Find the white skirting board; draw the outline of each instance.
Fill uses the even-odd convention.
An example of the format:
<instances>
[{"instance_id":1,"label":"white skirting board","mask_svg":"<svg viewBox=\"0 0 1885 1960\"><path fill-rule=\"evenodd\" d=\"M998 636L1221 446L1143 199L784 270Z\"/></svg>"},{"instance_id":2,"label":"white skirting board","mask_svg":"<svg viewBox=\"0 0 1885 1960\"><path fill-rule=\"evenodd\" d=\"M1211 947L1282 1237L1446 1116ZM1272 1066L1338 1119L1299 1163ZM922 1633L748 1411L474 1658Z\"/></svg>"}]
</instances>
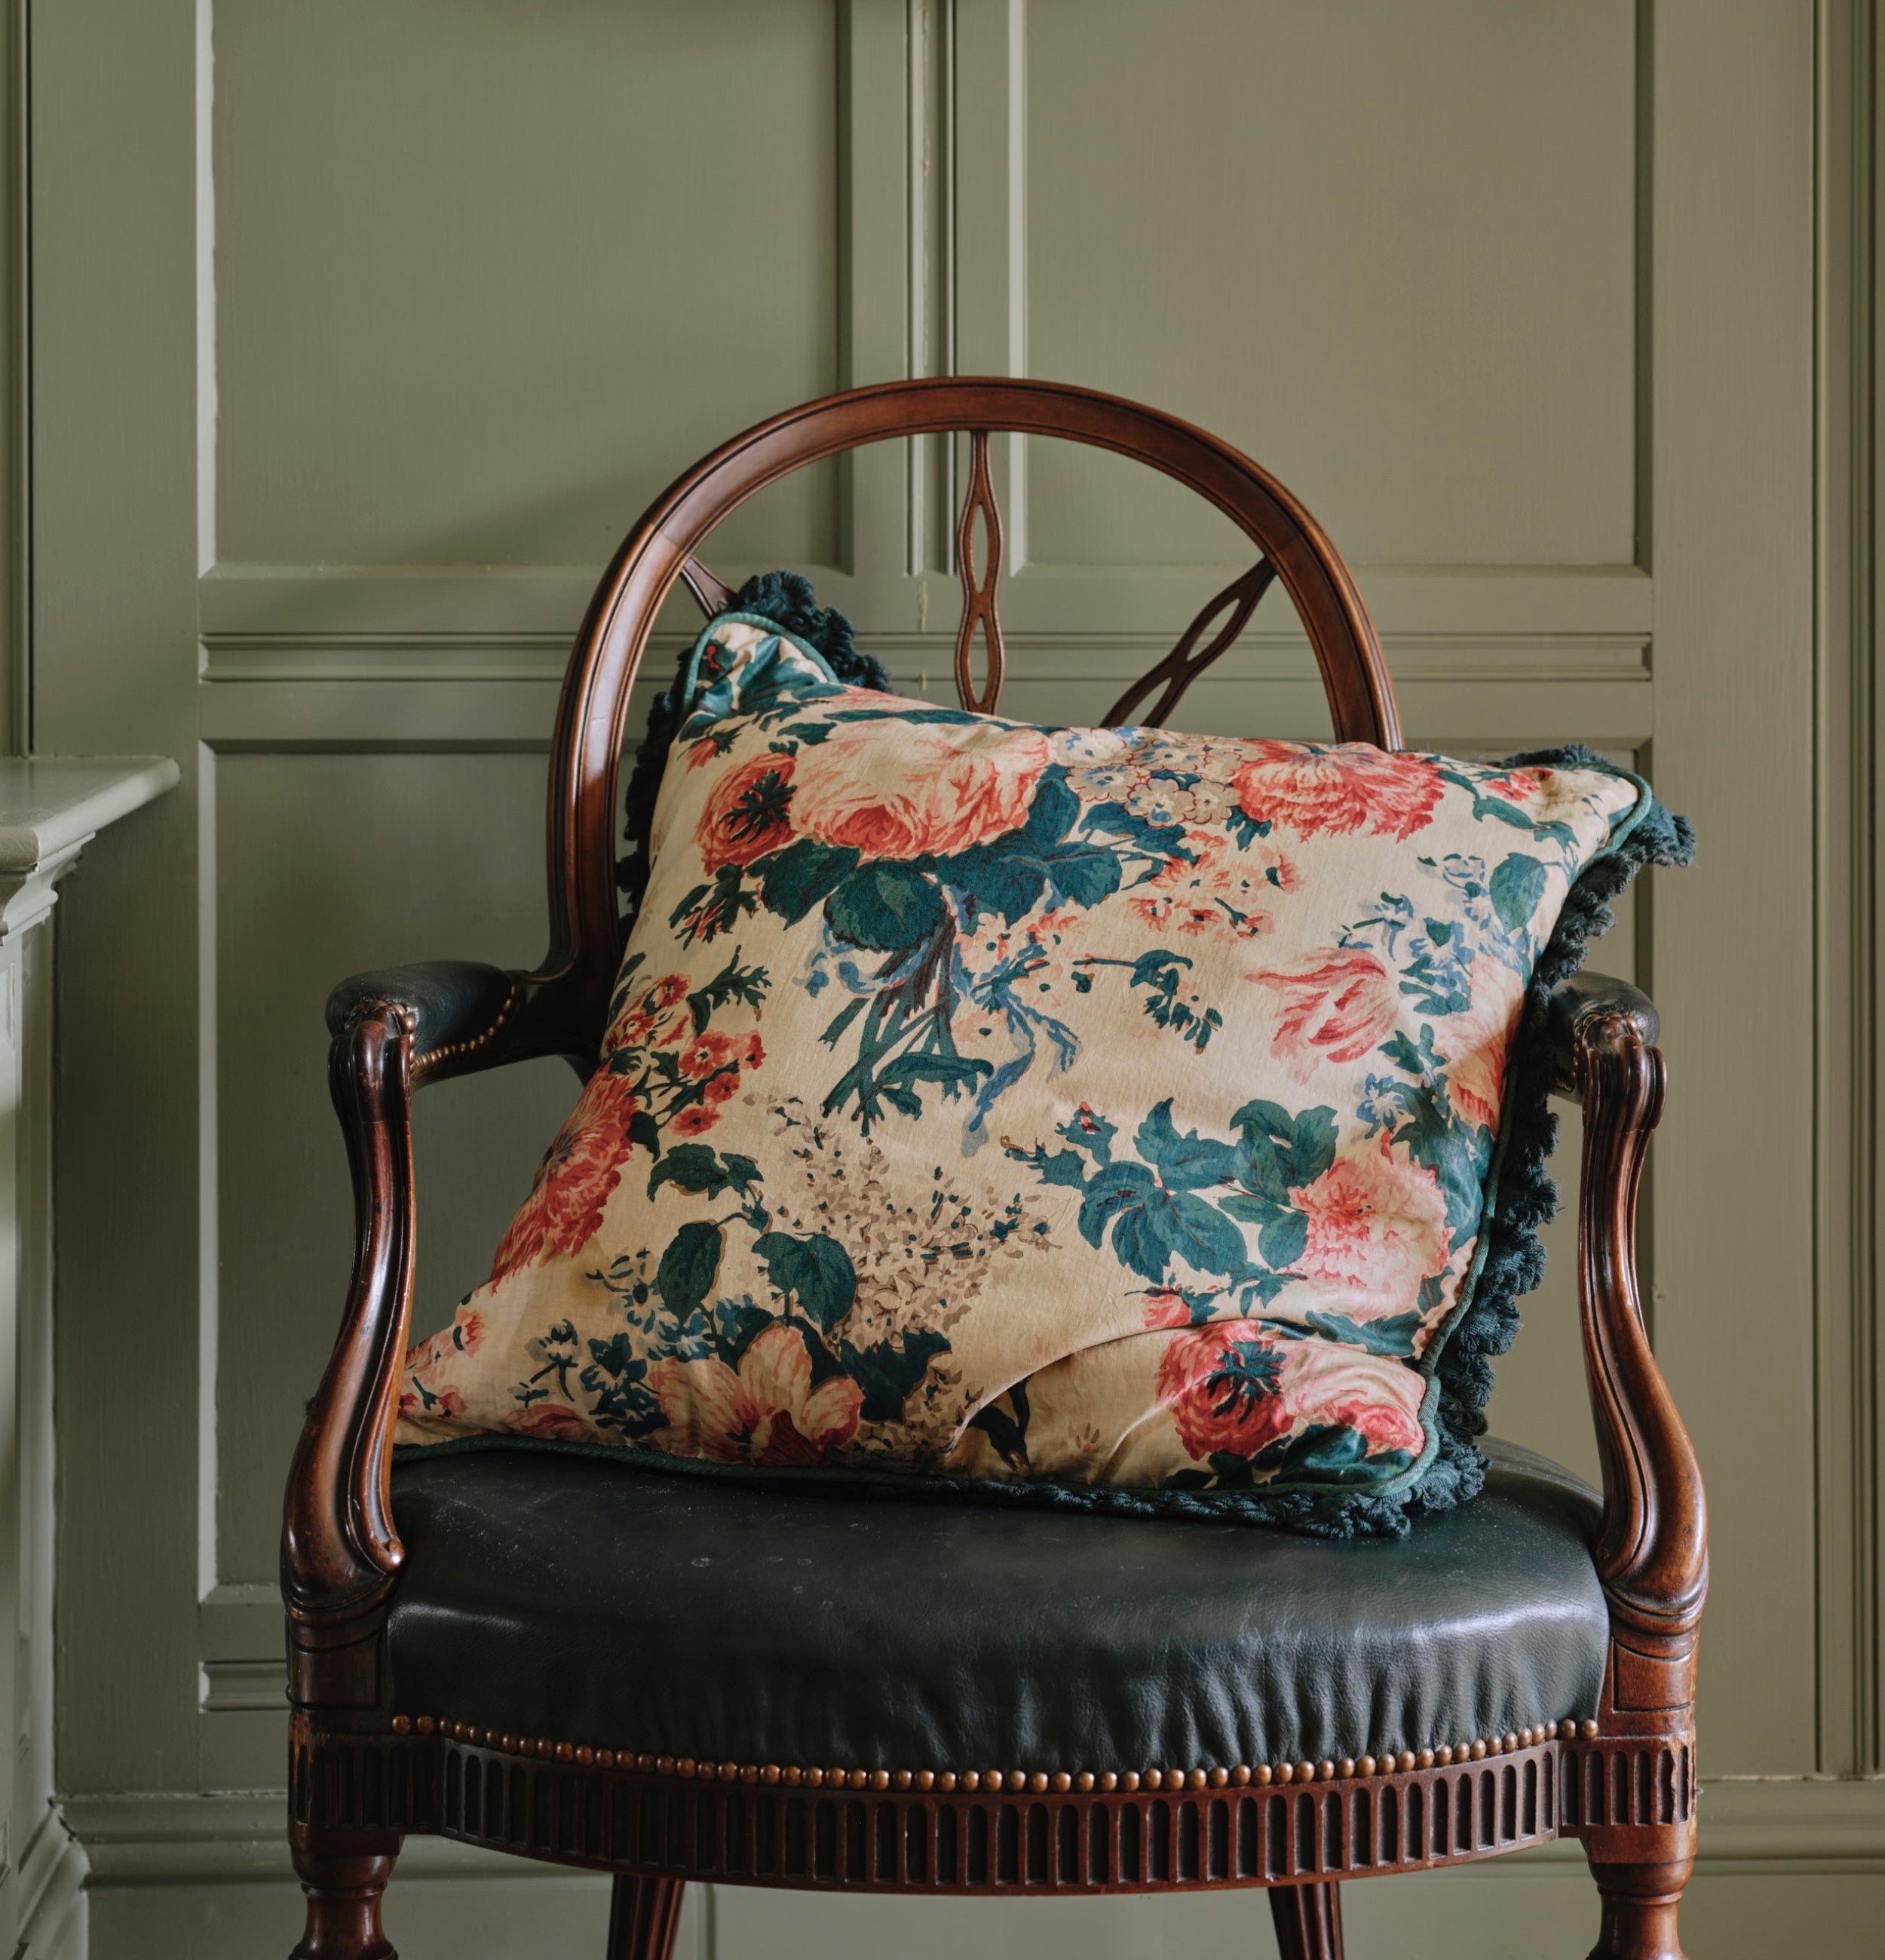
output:
<instances>
[{"instance_id":1,"label":"white skirting board","mask_svg":"<svg viewBox=\"0 0 1885 1960\"><path fill-rule=\"evenodd\" d=\"M899 1952L910 1960L1176 1960L1203 1951L1263 1955L1270 1950L1266 1902L1254 1892L1051 1901L839 1898L730 1887L691 1889L676 1960L819 1960L834 1952ZM278 1796L90 1797L68 1805L66 1818L91 1866L84 1895L67 1906L54 1943L22 1947L30 1960L241 1960L287 1952L299 1932L299 1901L283 1845ZM1867 1952L1885 1920L1885 1780L1720 1781L1708 1787L1702 1812L1704 1854L1684 1908L1685 1945L1712 1960L1765 1960L1812 1935L1817 1951ZM1356 1881L1343 1888L1350 1950L1416 1960L1583 1960L1597 1930L1597 1898L1574 1843L1415 1879ZM608 1904L607 1881L434 1841L413 1840L388 1892L387 1929L404 1960L536 1960L546 1952L602 1959Z\"/></svg>"}]
</instances>

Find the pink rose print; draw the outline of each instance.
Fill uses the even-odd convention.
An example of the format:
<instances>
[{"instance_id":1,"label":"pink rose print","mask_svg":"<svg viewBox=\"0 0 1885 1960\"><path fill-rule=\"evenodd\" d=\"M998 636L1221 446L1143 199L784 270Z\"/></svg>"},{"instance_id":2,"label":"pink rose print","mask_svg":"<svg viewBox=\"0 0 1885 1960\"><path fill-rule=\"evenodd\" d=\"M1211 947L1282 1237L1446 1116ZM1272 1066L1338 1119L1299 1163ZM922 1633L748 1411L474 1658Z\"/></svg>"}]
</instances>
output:
<instances>
[{"instance_id":1,"label":"pink rose print","mask_svg":"<svg viewBox=\"0 0 1885 1960\"><path fill-rule=\"evenodd\" d=\"M1174 1338L1162 1358L1158 1382L1161 1404L1169 1410L1182 1444L1196 1461L1221 1453L1248 1459L1299 1427L1316 1424L1344 1424L1362 1433L1371 1453L1391 1449L1418 1452L1425 1441L1417 1413L1424 1383L1413 1370L1372 1362L1356 1351L1318 1340L1276 1341L1254 1322L1219 1322Z\"/></svg>"},{"instance_id":2,"label":"pink rose print","mask_svg":"<svg viewBox=\"0 0 1885 1960\"><path fill-rule=\"evenodd\" d=\"M505 1427L520 1435L562 1440L581 1440L593 1436L592 1426L578 1411L566 1405L543 1400L520 1408L507 1418Z\"/></svg>"},{"instance_id":3,"label":"pink rose print","mask_svg":"<svg viewBox=\"0 0 1885 1960\"><path fill-rule=\"evenodd\" d=\"M862 1392L847 1376L833 1376L812 1388L810 1360L804 1341L792 1327L777 1322L762 1331L742 1353L737 1371L716 1359L660 1361L650 1371L649 1382L672 1428L682 1433L666 1446L679 1454L699 1453L721 1463L803 1467L821 1465L857 1431Z\"/></svg>"},{"instance_id":4,"label":"pink rose print","mask_svg":"<svg viewBox=\"0 0 1885 1960\"><path fill-rule=\"evenodd\" d=\"M1022 826L1051 754L1046 736L1035 730L911 722L899 729L895 748L886 749L880 724L838 724L824 741L800 752L793 807L793 822L800 832L831 845L856 848L867 858L899 860L954 854ZM894 759L894 781L883 781L887 757Z\"/></svg>"},{"instance_id":5,"label":"pink rose print","mask_svg":"<svg viewBox=\"0 0 1885 1960\"><path fill-rule=\"evenodd\" d=\"M1517 974L1499 963L1483 957L1474 958L1470 967L1471 1005L1465 1013L1442 1017L1434 1023L1434 1046L1448 1064L1445 1078L1448 1099L1460 1116L1468 1124L1495 1130L1499 1124L1506 1066L1523 999L1523 984Z\"/></svg>"},{"instance_id":6,"label":"pink rose print","mask_svg":"<svg viewBox=\"0 0 1885 1960\"><path fill-rule=\"evenodd\" d=\"M603 1068L592 1076L576 1106L539 1167L530 1194L499 1246L489 1278L491 1284L552 1255L574 1255L601 1227L604 1205L619 1181L620 1166L631 1153L627 1128L640 1103L626 1080Z\"/></svg>"},{"instance_id":7,"label":"pink rose print","mask_svg":"<svg viewBox=\"0 0 1885 1960\"><path fill-rule=\"evenodd\" d=\"M793 832L790 810L795 760L793 756L768 753L752 758L730 768L711 791L697 826L696 839L704 867L711 873L727 864L743 866L790 842Z\"/></svg>"},{"instance_id":8,"label":"pink rose print","mask_svg":"<svg viewBox=\"0 0 1885 1960\"><path fill-rule=\"evenodd\" d=\"M1157 1386L1161 1405L1169 1410L1184 1446L1195 1459L1203 1460L1220 1452L1248 1459L1288 1430L1291 1420L1283 1398L1275 1389L1283 1365L1278 1344L1255 1322L1236 1320L1213 1323L1194 1332L1178 1335L1168 1345L1160 1362Z\"/></svg>"},{"instance_id":9,"label":"pink rose print","mask_svg":"<svg viewBox=\"0 0 1885 1960\"><path fill-rule=\"evenodd\" d=\"M1360 831L1403 839L1429 825L1443 788L1435 764L1424 756L1388 752L1359 743L1321 747L1269 740L1250 744L1255 754L1236 772L1232 783L1240 809L1253 822L1267 822L1303 836L1348 834Z\"/></svg>"},{"instance_id":10,"label":"pink rose print","mask_svg":"<svg viewBox=\"0 0 1885 1960\"><path fill-rule=\"evenodd\" d=\"M1272 1042L1272 1052L1299 1082L1308 1081L1323 1061L1346 1064L1359 1060L1382 1042L1395 1026L1402 1007L1396 979L1374 952L1365 948L1330 948L1312 953L1305 965L1287 972L1251 972L1249 979L1282 995L1286 1003Z\"/></svg>"},{"instance_id":11,"label":"pink rose print","mask_svg":"<svg viewBox=\"0 0 1885 1960\"><path fill-rule=\"evenodd\" d=\"M1291 1201L1307 1216L1306 1248L1292 1269L1294 1275L1343 1290L1343 1310L1362 1316L1403 1312L1416 1298L1422 1281L1444 1270L1451 1249L1443 1196L1433 1173L1394 1150L1384 1138L1378 1145L1338 1157L1328 1170L1309 1185L1291 1190Z\"/></svg>"},{"instance_id":12,"label":"pink rose print","mask_svg":"<svg viewBox=\"0 0 1885 1960\"><path fill-rule=\"evenodd\" d=\"M1527 805L1537 801L1542 794L1546 778L1553 772L1549 770L1534 768L1515 769L1486 778L1482 785L1483 790L1515 805Z\"/></svg>"},{"instance_id":13,"label":"pink rose print","mask_svg":"<svg viewBox=\"0 0 1885 1960\"><path fill-rule=\"evenodd\" d=\"M1142 1322L1147 1329L1174 1329L1189 1327L1191 1319L1190 1308L1182 1295L1168 1288L1152 1289L1146 1294L1146 1302Z\"/></svg>"},{"instance_id":14,"label":"pink rose print","mask_svg":"<svg viewBox=\"0 0 1885 1960\"><path fill-rule=\"evenodd\" d=\"M1384 1367L1372 1363L1353 1349L1317 1340L1291 1343L1284 1364L1283 1395L1294 1421L1341 1424L1358 1430L1366 1438L1370 1453L1397 1449L1417 1454L1424 1445L1425 1436L1418 1414L1424 1382L1415 1371L1396 1365Z\"/></svg>"}]
</instances>

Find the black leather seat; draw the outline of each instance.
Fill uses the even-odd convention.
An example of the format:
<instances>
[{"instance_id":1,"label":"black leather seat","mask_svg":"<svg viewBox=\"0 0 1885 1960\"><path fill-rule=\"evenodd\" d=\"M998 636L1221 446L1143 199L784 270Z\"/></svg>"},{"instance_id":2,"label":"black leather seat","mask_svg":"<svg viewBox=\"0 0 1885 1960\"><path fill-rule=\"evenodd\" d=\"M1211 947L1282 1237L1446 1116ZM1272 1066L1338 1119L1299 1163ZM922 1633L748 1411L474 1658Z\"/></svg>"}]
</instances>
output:
<instances>
[{"instance_id":1,"label":"black leather seat","mask_svg":"<svg viewBox=\"0 0 1885 1960\"><path fill-rule=\"evenodd\" d=\"M747 1764L896 1769L1146 1770L1312 1762L1461 1744L1595 1712L1609 1629L1591 1557L1598 1500L1572 1475L1533 1453L1498 1444L1483 1497L1391 1542L1327 1542L1250 1527L897 1501L864 1502L708 1480L564 1454L498 1449L407 1459L394 1472L393 1510L408 1554L389 1630L399 1709L533 1739Z\"/></svg>"}]
</instances>

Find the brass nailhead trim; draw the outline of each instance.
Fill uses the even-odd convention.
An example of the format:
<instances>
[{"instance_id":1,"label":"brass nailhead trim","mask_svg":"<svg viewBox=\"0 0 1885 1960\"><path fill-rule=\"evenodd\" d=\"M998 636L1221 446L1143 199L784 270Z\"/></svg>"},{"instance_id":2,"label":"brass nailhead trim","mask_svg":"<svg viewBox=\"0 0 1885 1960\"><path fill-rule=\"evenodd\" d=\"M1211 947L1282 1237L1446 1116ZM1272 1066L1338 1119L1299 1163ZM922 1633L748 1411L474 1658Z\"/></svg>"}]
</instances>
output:
<instances>
[{"instance_id":1,"label":"brass nailhead trim","mask_svg":"<svg viewBox=\"0 0 1885 1960\"><path fill-rule=\"evenodd\" d=\"M491 1021L478 1033L428 1052L416 1061L416 1067L431 1068L463 1055L472 1053L489 1044L506 1023L520 999L520 991L514 980L510 985L505 998ZM408 1021L408 1030L416 1034L416 1028Z\"/></svg>"},{"instance_id":2,"label":"brass nailhead trim","mask_svg":"<svg viewBox=\"0 0 1885 1960\"><path fill-rule=\"evenodd\" d=\"M990 1769L959 1772L746 1764L576 1745L548 1739L515 1737L461 1722L399 1714L390 1721L395 1736L439 1734L474 1745L607 1770L615 1768L685 1779L796 1787L952 1793L959 1790L1103 1793L1235 1788L1372 1777L1474 1762L1556 1741L1594 1740L1599 1732L1595 1720L1567 1718L1458 1744L1352 1758L1224 1767L1071 1772Z\"/></svg>"},{"instance_id":3,"label":"brass nailhead trim","mask_svg":"<svg viewBox=\"0 0 1885 1960\"><path fill-rule=\"evenodd\" d=\"M459 1056L471 1054L488 1045L504 1027L521 998L520 990L513 979L493 1019L479 1032L414 1057L414 1071L422 1072ZM369 1014L382 1011L399 1021L410 1039L417 1041L419 1017L408 1004L385 999L376 999L359 1002L349 1018L350 1025Z\"/></svg>"}]
</instances>

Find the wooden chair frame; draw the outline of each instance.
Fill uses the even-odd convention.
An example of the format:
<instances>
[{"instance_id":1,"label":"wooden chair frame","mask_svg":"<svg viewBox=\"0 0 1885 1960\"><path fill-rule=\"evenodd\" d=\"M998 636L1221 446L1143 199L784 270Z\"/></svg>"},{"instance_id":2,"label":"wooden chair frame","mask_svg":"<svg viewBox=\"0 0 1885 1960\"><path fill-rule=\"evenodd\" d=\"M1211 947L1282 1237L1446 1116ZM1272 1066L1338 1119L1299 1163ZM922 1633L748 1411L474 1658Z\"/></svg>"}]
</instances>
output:
<instances>
[{"instance_id":1,"label":"wooden chair frame","mask_svg":"<svg viewBox=\"0 0 1885 1960\"><path fill-rule=\"evenodd\" d=\"M1676 1908L1695 1857L1694 1665L1707 1574L1704 1492L1692 1447L1651 1352L1639 1309L1633 1255L1636 1192L1665 1085L1654 1008L1630 987L1587 976L1561 987L1553 1002L1559 1090L1581 1102L1585 1126L1578 1252L1585 1352L1604 1484L1596 1563L1611 1622L1609 1659L1595 1719L1342 1762L1126 1771L806 1768L636 1755L602 1739L498 1736L452 1717L395 1714L385 1631L404 1555L390 1503L391 1440L410 1306L415 1236L408 1097L421 1084L547 1053L593 1068L623 937L617 882L619 769L631 687L663 599L683 581L710 614L732 597L696 555L714 526L753 493L790 470L870 441L968 431L971 471L957 538L965 595L955 671L965 705L993 710L1005 666L997 606L1002 533L987 460L991 431L1069 438L1123 453L1189 485L1238 523L1261 555L1204 606L1167 657L1125 693L1108 720L1117 725L1156 692L1149 720L1168 717L1190 682L1233 643L1273 579L1295 601L1319 662L1338 739L1399 746L1400 727L1388 669L1360 594L1335 549L1294 496L1229 444L1156 410L1079 389L1019 380L955 378L895 383L828 397L761 423L682 476L650 506L604 574L579 634L564 681L549 766L550 951L531 972L441 965L364 976L336 992L330 1078L351 1163L358 1227L354 1275L337 1343L297 1446L287 1494L281 1573L291 1658L291 1845L308 1901L300 1960L390 1960L379 1903L403 1835L428 1831L616 1875L611 1960L667 1960L686 1879L850 1890L1037 1895L1268 1886L1284 1960L1337 1960L1342 1949L1337 1879L1465 1862L1566 1834L1583 1841L1602 1898L1604 1960L1679 1960Z\"/></svg>"}]
</instances>

